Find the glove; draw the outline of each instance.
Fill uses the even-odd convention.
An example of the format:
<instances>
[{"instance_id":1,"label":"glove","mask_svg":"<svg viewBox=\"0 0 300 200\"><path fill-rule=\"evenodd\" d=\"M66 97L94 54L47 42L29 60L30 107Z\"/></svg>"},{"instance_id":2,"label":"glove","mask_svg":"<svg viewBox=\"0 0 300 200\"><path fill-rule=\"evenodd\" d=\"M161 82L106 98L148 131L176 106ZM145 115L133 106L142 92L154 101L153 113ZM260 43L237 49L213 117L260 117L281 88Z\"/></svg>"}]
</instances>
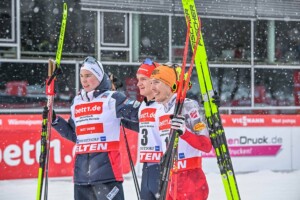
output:
<instances>
[{"instance_id":1,"label":"glove","mask_svg":"<svg viewBox=\"0 0 300 200\"><path fill-rule=\"evenodd\" d=\"M115 91L119 88L123 87L123 83L119 80L119 78L115 76L115 75L110 72L108 72L108 75L111 81L112 86L111 90L114 91Z\"/></svg>"},{"instance_id":2,"label":"glove","mask_svg":"<svg viewBox=\"0 0 300 200\"><path fill-rule=\"evenodd\" d=\"M186 129L185 121L185 117L181 115L179 115L171 117L171 128L177 131L179 135L179 136L185 133Z\"/></svg>"},{"instance_id":3,"label":"glove","mask_svg":"<svg viewBox=\"0 0 300 200\"><path fill-rule=\"evenodd\" d=\"M213 98L212 101L214 103L218 106L216 107L220 107L220 103L221 103L220 97L216 91L214 91L214 95L211 97ZM204 103L204 102L202 99L201 102L202 106Z\"/></svg>"},{"instance_id":4,"label":"glove","mask_svg":"<svg viewBox=\"0 0 300 200\"><path fill-rule=\"evenodd\" d=\"M54 110L52 112L52 124L56 119L56 114Z\"/></svg>"},{"instance_id":5,"label":"glove","mask_svg":"<svg viewBox=\"0 0 300 200\"><path fill-rule=\"evenodd\" d=\"M217 107L220 107L220 103L221 103L220 97L216 91L214 91L214 95L211 97L214 99L211 101L217 105Z\"/></svg>"}]
</instances>

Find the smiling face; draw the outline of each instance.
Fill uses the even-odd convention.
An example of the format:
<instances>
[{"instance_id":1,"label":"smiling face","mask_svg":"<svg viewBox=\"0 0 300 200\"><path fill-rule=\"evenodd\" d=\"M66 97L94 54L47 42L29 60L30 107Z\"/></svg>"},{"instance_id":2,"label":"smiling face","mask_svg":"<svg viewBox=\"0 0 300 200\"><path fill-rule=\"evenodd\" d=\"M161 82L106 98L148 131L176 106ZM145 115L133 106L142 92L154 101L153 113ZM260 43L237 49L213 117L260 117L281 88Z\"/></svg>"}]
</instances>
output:
<instances>
[{"instance_id":1,"label":"smiling face","mask_svg":"<svg viewBox=\"0 0 300 200\"><path fill-rule=\"evenodd\" d=\"M173 94L170 87L168 85L157 79L151 79L151 89L154 95L155 99L156 102L164 104L167 103L172 96Z\"/></svg>"},{"instance_id":2,"label":"smiling face","mask_svg":"<svg viewBox=\"0 0 300 200\"><path fill-rule=\"evenodd\" d=\"M80 72L80 78L81 84L83 88L86 92L89 92L95 90L95 89L100 83L99 81L93 73L88 70L84 69L81 69Z\"/></svg>"},{"instance_id":3,"label":"smiling face","mask_svg":"<svg viewBox=\"0 0 300 200\"><path fill-rule=\"evenodd\" d=\"M149 100L153 99L153 93L151 89L151 79L148 77L142 74L137 74L136 76L138 81L137 85L139 89L141 95L147 98L147 100Z\"/></svg>"}]
</instances>

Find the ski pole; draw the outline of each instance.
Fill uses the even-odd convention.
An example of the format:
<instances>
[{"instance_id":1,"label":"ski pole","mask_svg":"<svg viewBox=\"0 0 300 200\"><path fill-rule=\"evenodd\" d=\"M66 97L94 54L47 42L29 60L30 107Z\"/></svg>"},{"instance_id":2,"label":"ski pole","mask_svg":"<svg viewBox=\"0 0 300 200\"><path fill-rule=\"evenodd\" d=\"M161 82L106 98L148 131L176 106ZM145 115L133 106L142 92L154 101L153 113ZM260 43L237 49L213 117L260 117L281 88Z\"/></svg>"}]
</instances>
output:
<instances>
[{"instance_id":1,"label":"ski pole","mask_svg":"<svg viewBox=\"0 0 300 200\"><path fill-rule=\"evenodd\" d=\"M61 69L60 64L63 44L65 31L67 20L67 5L65 2L63 5L63 14L59 40L58 44L58 48L56 54L56 61L49 59L48 64L48 77L45 83L46 86L47 104L44 108L43 115L42 129L41 138L41 147L40 162L39 160L40 166L38 172L38 182L36 200L41 200L44 189L44 200L47 200L48 196L48 180L49 158L50 151L51 131L52 115L53 107L55 92L54 86L57 75L61 73Z\"/></svg>"},{"instance_id":2,"label":"ski pole","mask_svg":"<svg viewBox=\"0 0 300 200\"><path fill-rule=\"evenodd\" d=\"M166 198L167 191L169 178L170 174L170 170L172 169L173 165L171 158L174 149L173 148L176 138L177 132L175 132L172 128L170 131L170 140L166 151L160 163L162 172L161 173L159 191L159 199L161 200L165 200ZM186 59L188 51L189 37L190 25L188 24L184 51L182 69L180 74L176 100L175 104L174 115L176 115L178 111L179 105L183 102L180 102L181 98L180 97L181 91L183 87L182 87L184 75L184 72L186 64Z\"/></svg>"},{"instance_id":3,"label":"ski pole","mask_svg":"<svg viewBox=\"0 0 300 200\"><path fill-rule=\"evenodd\" d=\"M133 161L130 150L126 134L125 129L121 121L121 125L124 138L126 146L128 156L131 169L134 182L135 187L138 200L140 200L141 199L140 194L141 193L138 182L137 176L135 170Z\"/></svg>"}]
</instances>

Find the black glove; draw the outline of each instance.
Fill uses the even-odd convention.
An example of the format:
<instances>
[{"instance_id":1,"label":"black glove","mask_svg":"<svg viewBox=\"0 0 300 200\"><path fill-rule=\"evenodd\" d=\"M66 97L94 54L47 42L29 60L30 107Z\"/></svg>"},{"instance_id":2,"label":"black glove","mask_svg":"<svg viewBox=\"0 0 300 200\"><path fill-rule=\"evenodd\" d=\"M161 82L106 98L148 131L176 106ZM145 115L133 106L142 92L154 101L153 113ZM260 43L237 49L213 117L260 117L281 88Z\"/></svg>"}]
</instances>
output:
<instances>
[{"instance_id":1,"label":"black glove","mask_svg":"<svg viewBox=\"0 0 300 200\"><path fill-rule=\"evenodd\" d=\"M211 97L214 99L211 101L217 105L217 107L220 107L221 102L220 97L216 91L214 91L214 95Z\"/></svg>"},{"instance_id":2,"label":"black glove","mask_svg":"<svg viewBox=\"0 0 300 200\"><path fill-rule=\"evenodd\" d=\"M118 89L119 88L123 87L123 84L120 80L120 79L110 72L108 72L108 74L112 84L112 90L114 91Z\"/></svg>"},{"instance_id":3,"label":"black glove","mask_svg":"<svg viewBox=\"0 0 300 200\"><path fill-rule=\"evenodd\" d=\"M56 119L56 114L54 110L52 110L52 124Z\"/></svg>"},{"instance_id":4,"label":"black glove","mask_svg":"<svg viewBox=\"0 0 300 200\"><path fill-rule=\"evenodd\" d=\"M185 121L185 117L181 115L176 115L178 116L173 116L169 117L171 118L171 128L177 131L179 135L179 136L185 133L186 129Z\"/></svg>"},{"instance_id":5,"label":"black glove","mask_svg":"<svg viewBox=\"0 0 300 200\"><path fill-rule=\"evenodd\" d=\"M123 84L119 78L115 77L114 76L113 82L115 86L115 87L117 91L118 89L123 87Z\"/></svg>"},{"instance_id":6,"label":"black glove","mask_svg":"<svg viewBox=\"0 0 300 200\"><path fill-rule=\"evenodd\" d=\"M214 95L211 97L213 98L212 101L214 103L219 107L220 107L220 103L221 103L220 97L216 91L214 91ZM200 104L201 102L202 106L204 104L204 100L201 100Z\"/></svg>"}]
</instances>

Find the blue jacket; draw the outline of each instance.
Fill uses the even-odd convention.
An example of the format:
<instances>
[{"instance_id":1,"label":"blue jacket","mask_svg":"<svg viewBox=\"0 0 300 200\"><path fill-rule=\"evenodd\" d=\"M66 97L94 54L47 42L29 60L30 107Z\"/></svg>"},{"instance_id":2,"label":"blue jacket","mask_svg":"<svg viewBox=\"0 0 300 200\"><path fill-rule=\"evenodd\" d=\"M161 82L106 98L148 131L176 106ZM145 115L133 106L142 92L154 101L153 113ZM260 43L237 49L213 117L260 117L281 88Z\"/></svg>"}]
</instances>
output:
<instances>
[{"instance_id":1,"label":"blue jacket","mask_svg":"<svg viewBox=\"0 0 300 200\"><path fill-rule=\"evenodd\" d=\"M74 183L80 185L85 185L109 182L116 181L123 181L121 159L119 151L112 151L108 152L91 153L83 154L77 154L75 159L74 174ZM122 119L122 123L125 127L138 132L138 117L139 103L135 101L128 100L124 94L120 92L115 92L112 96L116 101L116 117ZM63 137L75 143L76 143L77 137L75 132L76 128L74 122L71 117L68 122L62 118L58 116L54 123L52 123L53 128ZM107 75L105 74L103 79L99 86L96 89L94 93L94 97L98 96L104 92L110 90L111 87L111 83Z\"/></svg>"}]
</instances>

